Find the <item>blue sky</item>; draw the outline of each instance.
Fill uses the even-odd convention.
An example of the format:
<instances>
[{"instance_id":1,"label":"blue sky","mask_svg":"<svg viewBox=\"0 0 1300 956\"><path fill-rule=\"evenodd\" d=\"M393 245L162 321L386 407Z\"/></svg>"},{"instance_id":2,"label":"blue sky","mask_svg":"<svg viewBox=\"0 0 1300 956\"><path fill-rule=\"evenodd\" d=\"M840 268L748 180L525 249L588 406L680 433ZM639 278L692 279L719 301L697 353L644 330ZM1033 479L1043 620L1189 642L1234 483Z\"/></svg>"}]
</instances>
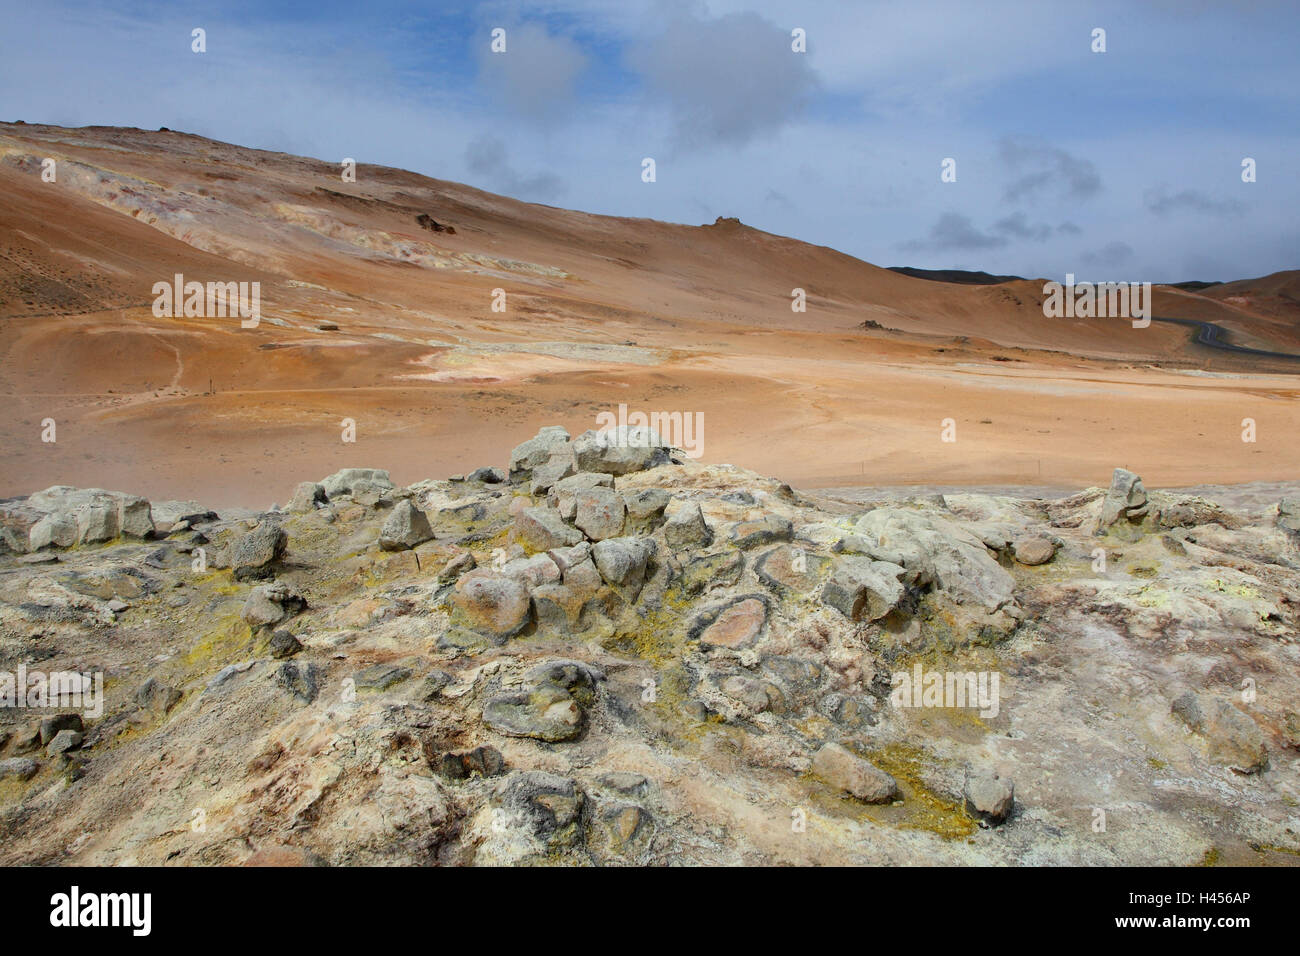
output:
<instances>
[{"instance_id":1,"label":"blue sky","mask_svg":"<svg viewBox=\"0 0 1300 956\"><path fill-rule=\"evenodd\" d=\"M723 215L884 264L1121 281L1242 278L1300 266L1300 6L1292 2L1211 3L1193 0L1126 2L932 2L555 0L537 3L149 2L107 4L58 0L37 4L0 0L0 118L70 125L166 126L250 146L397 166L525 199L595 212L701 224ZM191 53L190 30L206 29L208 53ZM506 28L506 53L489 51L492 28ZM641 159L656 158L657 182L641 182ZM1257 182L1241 182L1242 158L1257 160ZM806 30L807 53L791 52L790 31ZM940 182L940 163L957 160L957 182ZM1095 27L1106 29L1106 53L1090 50Z\"/></svg>"}]
</instances>

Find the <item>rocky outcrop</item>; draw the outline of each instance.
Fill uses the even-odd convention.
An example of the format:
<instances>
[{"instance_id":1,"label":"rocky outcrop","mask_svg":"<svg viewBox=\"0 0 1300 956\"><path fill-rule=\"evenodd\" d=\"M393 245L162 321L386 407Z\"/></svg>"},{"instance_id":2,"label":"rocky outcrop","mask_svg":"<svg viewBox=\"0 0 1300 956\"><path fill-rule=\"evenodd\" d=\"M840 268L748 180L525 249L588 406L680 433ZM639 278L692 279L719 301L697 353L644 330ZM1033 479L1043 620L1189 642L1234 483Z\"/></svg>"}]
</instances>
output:
<instances>
[{"instance_id":1,"label":"rocky outcrop","mask_svg":"<svg viewBox=\"0 0 1300 956\"><path fill-rule=\"evenodd\" d=\"M69 672L66 689L90 690L86 669L128 682L95 712L60 700L40 721L0 707L0 798L6 829L0 864L44 862L55 844L69 863L246 863L291 856L326 863L460 864L877 863L923 859L940 863L1195 863L1221 848L1236 859L1271 861L1292 849L1289 765L1268 755L1295 752L1300 549L1275 489L1253 509L1142 486L1122 475L1111 496L1116 523L1097 537L1106 489L1045 501L984 494L817 496L736 468L675 459L661 443L624 447L549 428L515 449L507 468L395 488L380 469L350 469L298 487L286 511L213 513L192 502L169 502L146 541L121 531L146 532L137 498L45 493L32 499L95 505L83 523L108 541L82 541L79 519L14 498L0 509L12 553L0 556L0 654L30 669ZM1151 825L1095 837L1079 807L1136 815ZM177 810L176 793L208 810L208 835L197 843ZM38 563L26 551L38 521L60 513ZM78 841L85 832L111 832L112 840Z\"/></svg>"}]
</instances>

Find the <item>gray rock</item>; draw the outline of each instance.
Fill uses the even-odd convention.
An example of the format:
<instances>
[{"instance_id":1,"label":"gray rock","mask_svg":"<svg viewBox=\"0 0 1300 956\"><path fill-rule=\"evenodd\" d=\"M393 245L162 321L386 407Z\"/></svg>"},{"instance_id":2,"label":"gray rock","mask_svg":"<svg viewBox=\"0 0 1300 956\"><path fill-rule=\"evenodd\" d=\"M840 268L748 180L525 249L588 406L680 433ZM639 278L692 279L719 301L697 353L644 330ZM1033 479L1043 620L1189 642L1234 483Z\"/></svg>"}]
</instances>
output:
<instances>
[{"instance_id":1,"label":"gray rock","mask_svg":"<svg viewBox=\"0 0 1300 956\"><path fill-rule=\"evenodd\" d=\"M1300 532L1300 497L1284 497L1279 501L1278 508L1277 525L1288 531L1295 532Z\"/></svg>"},{"instance_id":2,"label":"gray rock","mask_svg":"<svg viewBox=\"0 0 1300 956\"><path fill-rule=\"evenodd\" d=\"M490 699L484 707L483 718L485 725L508 736L529 738L552 742L572 740L582 735L586 724L586 709L594 704L597 685L604 677L603 672L583 662L560 659L539 663L524 674L526 685L521 691L500 694Z\"/></svg>"},{"instance_id":3,"label":"gray rock","mask_svg":"<svg viewBox=\"0 0 1300 956\"><path fill-rule=\"evenodd\" d=\"M39 771L39 764L34 759L23 757L8 758L0 761L0 780L12 779L27 780L34 776Z\"/></svg>"},{"instance_id":4,"label":"gray rock","mask_svg":"<svg viewBox=\"0 0 1300 956\"><path fill-rule=\"evenodd\" d=\"M273 658L278 659L286 659L291 657L302 650L303 646L296 636L289 631L281 628L273 633L269 643L269 647Z\"/></svg>"},{"instance_id":5,"label":"gray rock","mask_svg":"<svg viewBox=\"0 0 1300 956\"><path fill-rule=\"evenodd\" d=\"M738 583L744 568L744 557L738 552L731 551L699 556L688 561L681 570L681 583L684 590L690 595L697 595L715 588L733 586Z\"/></svg>"},{"instance_id":6,"label":"gray rock","mask_svg":"<svg viewBox=\"0 0 1300 956\"><path fill-rule=\"evenodd\" d=\"M253 629L272 626L290 618L307 608L307 601L294 590L282 582L275 582L253 588L241 611L241 617Z\"/></svg>"},{"instance_id":7,"label":"gray rock","mask_svg":"<svg viewBox=\"0 0 1300 956\"><path fill-rule=\"evenodd\" d=\"M587 431L574 440L573 447L579 471L624 475L665 464L670 460L670 451L659 436L650 428L622 426L604 431Z\"/></svg>"},{"instance_id":8,"label":"gray rock","mask_svg":"<svg viewBox=\"0 0 1300 956\"><path fill-rule=\"evenodd\" d=\"M411 549L434 537L434 532L424 512L418 509L408 498L397 503L383 525L379 539L380 548L387 551L398 551Z\"/></svg>"},{"instance_id":9,"label":"gray rock","mask_svg":"<svg viewBox=\"0 0 1300 956\"><path fill-rule=\"evenodd\" d=\"M310 513L328 503L328 496L323 484L308 481L299 483L296 487L287 506L286 510L292 513Z\"/></svg>"},{"instance_id":10,"label":"gray rock","mask_svg":"<svg viewBox=\"0 0 1300 956\"><path fill-rule=\"evenodd\" d=\"M577 512L576 496L581 492L596 488L613 489L613 477L607 474L593 473L579 473L562 478L553 485L548 494L548 504L554 507L566 521L573 521Z\"/></svg>"},{"instance_id":11,"label":"gray rock","mask_svg":"<svg viewBox=\"0 0 1300 956\"><path fill-rule=\"evenodd\" d=\"M1182 720L1191 730L1205 739L1208 756L1216 763L1245 774L1256 773L1268 767L1268 754L1263 733L1254 720L1225 700L1200 695L1188 690L1173 702L1171 712Z\"/></svg>"},{"instance_id":12,"label":"gray rock","mask_svg":"<svg viewBox=\"0 0 1300 956\"><path fill-rule=\"evenodd\" d=\"M507 474L502 469L490 466L477 468L466 477L468 481L482 482L488 484L500 484L507 481Z\"/></svg>"},{"instance_id":13,"label":"gray rock","mask_svg":"<svg viewBox=\"0 0 1300 956\"><path fill-rule=\"evenodd\" d=\"M178 689L164 684L151 676L136 692L136 703L141 708L156 714L163 715L171 711L182 698L182 694Z\"/></svg>"},{"instance_id":14,"label":"gray rock","mask_svg":"<svg viewBox=\"0 0 1300 956\"><path fill-rule=\"evenodd\" d=\"M359 691L384 691L410 678L412 674L411 669L391 664L380 663L373 665L355 673L352 677L355 689Z\"/></svg>"},{"instance_id":15,"label":"gray rock","mask_svg":"<svg viewBox=\"0 0 1300 956\"><path fill-rule=\"evenodd\" d=\"M496 748L485 745L463 752L433 752L426 746L425 750L426 756L432 768L442 776L452 780L462 780L477 776L485 778L501 774L505 768L504 758Z\"/></svg>"},{"instance_id":16,"label":"gray rock","mask_svg":"<svg viewBox=\"0 0 1300 956\"><path fill-rule=\"evenodd\" d=\"M394 486L387 470L363 468L344 468L320 481L329 500L341 495L353 495L360 482L362 489L392 490Z\"/></svg>"},{"instance_id":17,"label":"gray rock","mask_svg":"<svg viewBox=\"0 0 1300 956\"><path fill-rule=\"evenodd\" d=\"M488 700L483 709L483 721L486 726L507 736L531 738L549 742L573 740L583 733L585 722L585 716L580 704L564 689L554 684L545 684L527 690L496 695Z\"/></svg>"},{"instance_id":18,"label":"gray rock","mask_svg":"<svg viewBox=\"0 0 1300 956\"><path fill-rule=\"evenodd\" d=\"M61 731L68 730L84 733L84 722L80 713L63 713L43 718L39 725L39 742L41 746L48 745Z\"/></svg>"},{"instance_id":19,"label":"gray rock","mask_svg":"<svg viewBox=\"0 0 1300 956\"><path fill-rule=\"evenodd\" d=\"M852 621L876 621L886 616L900 604L906 592L899 579L905 569L896 565L863 557L843 556L835 560L831 575L823 587L820 596L822 603L830 605Z\"/></svg>"},{"instance_id":20,"label":"gray rock","mask_svg":"<svg viewBox=\"0 0 1300 956\"><path fill-rule=\"evenodd\" d=\"M894 801L898 794L898 786L893 777L836 743L826 743L813 758L812 771L832 786L844 791L867 803L881 803Z\"/></svg>"},{"instance_id":21,"label":"gray rock","mask_svg":"<svg viewBox=\"0 0 1300 956\"><path fill-rule=\"evenodd\" d=\"M712 533L697 502L682 502L669 506L667 519L663 527L665 539L668 546L675 551L696 550L708 547L712 540Z\"/></svg>"},{"instance_id":22,"label":"gray rock","mask_svg":"<svg viewBox=\"0 0 1300 956\"><path fill-rule=\"evenodd\" d=\"M1035 535L1017 537L1012 546L1015 559L1018 563L1028 566L1035 566L1044 564L1052 560L1056 552L1056 546L1054 542L1044 537Z\"/></svg>"},{"instance_id":23,"label":"gray rock","mask_svg":"<svg viewBox=\"0 0 1300 956\"><path fill-rule=\"evenodd\" d=\"M1113 473L1111 485L1104 499L1097 533L1102 534L1123 520L1132 521L1139 520L1147 514L1149 504L1147 495L1140 476L1122 468L1116 468Z\"/></svg>"},{"instance_id":24,"label":"gray rock","mask_svg":"<svg viewBox=\"0 0 1300 956\"><path fill-rule=\"evenodd\" d=\"M475 558L470 552L466 551L448 560L437 576L437 582L441 585L453 582L466 572L474 569L477 565Z\"/></svg>"},{"instance_id":25,"label":"gray rock","mask_svg":"<svg viewBox=\"0 0 1300 956\"><path fill-rule=\"evenodd\" d=\"M621 537L603 540L593 545L593 560L602 578L630 603L636 600L644 583L649 562L656 549L651 538Z\"/></svg>"},{"instance_id":26,"label":"gray rock","mask_svg":"<svg viewBox=\"0 0 1300 956\"><path fill-rule=\"evenodd\" d=\"M230 557L230 563L235 580L247 580L269 577L273 572L273 565L283 554L287 545L287 535L281 527L269 521L265 521L238 539L233 546Z\"/></svg>"},{"instance_id":27,"label":"gray rock","mask_svg":"<svg viewBox=\"0 0 1300 956\"><path fill-rule=\"evenodd\" d=\"M150 502L141 496L121 495L118 500L119 513L118 522L120 533L126 536L143 539L152 535L156 531L151 512Z\"/></svg>"},{"instance_id":28,"label":"gray rock","mask_svg":"<svg viewBox=\"0 0 1300 956\"><path fill-rule=\"evenodd\" d=\"M301 664L293 661L285 661L276 672L276 681L294 696L308 704L312 703L319 694L320 671L314 663Z\"/></svg>"},{"instance_id":29,"label":"gray rock","mask_svg":"<svg viewBox=\"0 0 1300 956\"><path fill-rule=\"evenodd\" d=\"M989 772L983 772L967 777L964 788L964 798L966 811L973 817L992 825L1001 825L1011 814L1014 804L1014 785L1012 781L1001 778L996 774Z\"/></svg>"},{"instance_id":30,"label":"gray rock","mask_svg":"<svg viewBox=\"0 0 1300 956\"><path fill-rule=\"evenodd\" d=\"M503 812L499 818L506 826L522 828L540 843L542 849L553 852L581 845L583 840L582 814L586 795L573 780L545 771L514 771L500 786L493 800Z\"/></svg>"},{"instance_id":31,"label":"gray rock","mask_svg":"<svg viewBox=\"0 0 1300 956\"><path fill-rule=\"evenodd\" d=\"M625 504L626 514L626 529L628 533L647 534L663 523L666 508L672 497L671 491L660 488L646 488L621 493Z\"/></svg>"},{"instance_id":32,"label":"gray rock","mask_svg":"<svg viewBox=\"0 0 1300 956\"><path fill-rule=\"evenodd\" d=\"M545 507L531 507L523 510L516 517L512 531L513 539L530 551L539 552L574 545L584 540L582 532L566 524L556 509Z\"/></svg>"},{"instance_id":33,"label":"gray rock","mask_svg":"<svg viewBox=\"0 0 1300 956\"><path fill-rule=\"evenodd\" d=\"M569 433L562 426L543 426L535 436L515 447L512 451L509 462L509 477L512 482L519 483L531 480L533 470L548 463L554 455L567 447L569 442Z\"/></svg>"},{"instance_id":34,"label":"gray rock","mask_svg":"<svg viewBox=\"0 0 1300 956\"><path fill-rule=\"evenodd\" d=\"M596 487L579 491L575 497L576 512L575 525L593 542L622 535L625 519L625 506L622 498L613 489Z\"/></svg>"},{"instance_id":35,"label":"gray rock","mask_svg":"<svg viewBox=\"0 0 1300 956\"><path fill-rule=\"evenodd\" d=\"M49 744L46 751L48 757L54 757L72 750L79 748L83 740L83 734L77 730L66 729L58 732Z\"/></svg>"},{"instance_id":36,"label":"gray rock","mask_svg":"<svg viewBox=\"0 0 1300 956\"><path fill-rule=\"evenodd\" d=\"M789 520L776 515L766 514L757 519L738 522L732 529L730 535L731 543L741 550L783 541L789 541L793 535L792 525Z\"/></svg>"},{"instance_id":37,"label":"gray rock","mask_svg":"<svg viewBox=\"0 0 1300 956\"><path fill-rule=\"evenodd\" d=\"M867 541L873 557L880 558L883 552L894 554L920 587L930 585L947 592L959 603L977 604L992 612L1013 601L1014 581L1010 574L996 562L980 539L949 521L937 516L896 508L879 508L869 512L854 525L854 533Z\"/></svg>"},{"instance_id":38,"label":"gray rock","mask_svg":"<svg viewBox=\"0 0 1300 956\"><path fill-rule=\"evenodd\" d=\"M152 516L155 522L173 525L184 523L192 525L220 520L216 512L206 508L195 501L166 500L152 503L151 508Z\"/></svg>"},{"instance_id":39,"label":"gray rock","mask_svg":"<svg viewBox=\"0 0 1300 956\"><path fill-rule=\"evenodd\" d=\"M460 577L450 597L453 622L473 632L488 637L499 644L525 628L529 622L531 605L527 589L523 584L513 578L474 573Z\"/></svg>"}]
</instances>

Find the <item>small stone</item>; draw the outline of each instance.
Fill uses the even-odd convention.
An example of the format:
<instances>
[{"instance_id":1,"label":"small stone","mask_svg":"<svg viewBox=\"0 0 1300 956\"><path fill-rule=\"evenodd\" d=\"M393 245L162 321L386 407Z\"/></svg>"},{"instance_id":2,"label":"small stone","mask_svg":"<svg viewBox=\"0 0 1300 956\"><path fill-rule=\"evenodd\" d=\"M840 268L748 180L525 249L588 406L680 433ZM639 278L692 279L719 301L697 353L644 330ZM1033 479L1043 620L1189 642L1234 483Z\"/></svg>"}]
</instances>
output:
<instances>
[{"instance_id":1,"label":"small stone","mask_svg":"<svg viewBox=\"0 0 1300 956\"><path fill-rule=\"evenodd\" d=\"M287 659L301 651L303 646L296 636L286 629L278 629L272 635L269 644L272 657L276 659Z\"/></svg>"},{"instance_id":2,"label":"small stone","mask_svg":"<svg viewBox=\"0 0 1300 956\"><path fill-rule=\"evenodd\" d=\"M410 677L412 672L408 668L387 664L375 664L360 671L353 675L354 686L357 691L380 691L386 690Z\"/></svg>"},{"instance_id":3,"label":"small stone","mask_svg":"<svg viewBox=\"0 0 1300 956\"><path fill-rule=\"evenodd\" d=\"M997 774L986 772L967 777L964 790L965 808L970 815L991 825L999 825L1007 819L1013 809L1014 801L1014 785L1011 781L1001 778Z\"/></svg>"},{"instance_id":4,"label":"small stone","mask_svg":"<svg viewBox=\"0 0 1300 956\"><path fill-rule=\"evenodd\" d=\"M276 679L278 683L296 697L309 704L315 700L319 692L319 669L313 664L299 664L293 661L285 661L276 672Z\"/></svg>"},{"instance_id":5,"label":"small stone","mask_svg":"<svg viewBox=\"0 0 1300 956\"><path fill-rule=\"evenodd\" d=\"M1015 540L1013 544L1013 552L1016 561L1023 565L1030 566L1042 565L1052 560L1056 552L1056 544L1049 539L1039 536L1025 536Z\"/></svg>"},{"instance_id":6,"label":"small stone","mask_svg":"<svg viewBox=\"0 0 1300 956\"><path fill-rule=\"evenodd\" d=\"M1147 495L1140 476L1123 468L1115 468L1113 474L1111 484L1104 500L1098 527L1098 534L1104 533L1109 529L1123 520L1134 521L1146 515L1149 504Z\"/></svg>"},{"instance_id":7,"label":"small stone","mask_svg":"<svg viewBox=\"0 0 1300 956\"><path fill-rule=\"evenodd\" d=\"M136 691L136 702L141 708L156 714L167 714L182 698L182 694L178 689L164 684L156 679L151 677Z\"/></svg>"},{"instance_id":8,"label":"small stone","mask_svg":"<svg viewBox=\"0 0 1300 956\"><path fill-rule=\"evenodd\" d=\"M675 551L696 550L706 547L712 542L712 533L702 514L699 504L695 502L683 502L676 507L669 507L668 518L663 527L665 540L669 547Z\"/></svg>"}]
</instances>

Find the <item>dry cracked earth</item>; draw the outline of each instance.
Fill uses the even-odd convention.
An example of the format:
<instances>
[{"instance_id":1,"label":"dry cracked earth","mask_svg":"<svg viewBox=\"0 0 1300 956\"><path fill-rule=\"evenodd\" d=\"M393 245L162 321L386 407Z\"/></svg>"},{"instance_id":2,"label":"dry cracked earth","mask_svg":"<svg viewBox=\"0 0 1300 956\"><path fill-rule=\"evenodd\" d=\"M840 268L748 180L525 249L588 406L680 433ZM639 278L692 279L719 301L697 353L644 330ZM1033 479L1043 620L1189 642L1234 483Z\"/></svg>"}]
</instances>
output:
<instances>
[{"instance_id":1,"label":"dry cracked earth","mask_svg":"<svg viewBox=\"0 0 1300 956\"><path fill-rule=\"evenodd\" d=\"M0 709L0 864L477 864L1294 864L1300 851L1300 657L1300 501L1294 491L1221 505L1206 497L1146 489L1137 475L1117 468L1111 485L1056 499L991 494L815 496L734 466L702 464L638 430L578 435L551 426L514 450L508 466L396 488L385 470L352 468L297 487L285 507L257 513L62 486L0 503L0 670L102 676L102 708Z\"/></svg>"}]
</instances>

